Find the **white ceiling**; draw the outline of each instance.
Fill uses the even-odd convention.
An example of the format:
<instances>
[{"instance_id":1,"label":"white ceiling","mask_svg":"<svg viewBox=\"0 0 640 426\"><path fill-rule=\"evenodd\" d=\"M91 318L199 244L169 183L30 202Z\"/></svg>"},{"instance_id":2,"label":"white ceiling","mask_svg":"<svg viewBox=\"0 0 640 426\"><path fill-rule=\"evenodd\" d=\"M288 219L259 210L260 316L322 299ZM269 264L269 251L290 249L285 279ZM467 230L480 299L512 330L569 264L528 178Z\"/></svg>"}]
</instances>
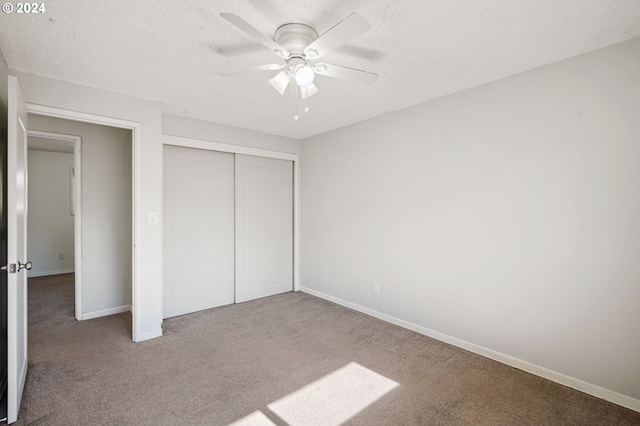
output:
<instances>
[{"instance_id":1,"label":"white ceiling","mask_svg":"<svg viewBox=\"0 0 640 426\"><path fill-rule=\"evenodd\" d=\"M45 3L46 13L34 15L0 14L0 49L11 69L162 102L163 112L301 139L396 110L640 36L640 0L299 0L295 1L259 0L187 0L138 1L124 0L94 1L57 0ZM278 94L266 80L278 72L220 77L215 72L279 61L275 55L220 17L219 12L234 12L271 38L279 25L292 22L308 23L321 34L355 10L372 24L371 30L323 57L323 61L379 73L378 79L370 86L356 86L321 76L315 81L321 92L309 99L310 112L293 121L295 98Z\"/></svg>"}]
</instances>

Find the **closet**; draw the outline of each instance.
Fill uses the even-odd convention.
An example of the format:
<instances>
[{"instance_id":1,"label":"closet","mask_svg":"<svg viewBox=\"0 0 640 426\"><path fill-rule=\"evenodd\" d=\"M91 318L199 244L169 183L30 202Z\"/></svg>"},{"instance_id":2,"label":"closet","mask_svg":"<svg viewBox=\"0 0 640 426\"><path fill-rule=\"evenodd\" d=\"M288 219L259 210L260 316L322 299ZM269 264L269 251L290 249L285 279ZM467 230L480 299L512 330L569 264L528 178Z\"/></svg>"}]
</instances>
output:
<instances>
[{"instance_id":1,"label":"closet","mask_svg":"<svg viewBox=\"0 0 640 426\"><path fill-rule=\"evenodd\" d=\"M246 301L293 290L293 161L183 147L164 145L163 242L164 259L163 290L164 318L176 316L224 305Z\"/></svg>"}]
</instances>

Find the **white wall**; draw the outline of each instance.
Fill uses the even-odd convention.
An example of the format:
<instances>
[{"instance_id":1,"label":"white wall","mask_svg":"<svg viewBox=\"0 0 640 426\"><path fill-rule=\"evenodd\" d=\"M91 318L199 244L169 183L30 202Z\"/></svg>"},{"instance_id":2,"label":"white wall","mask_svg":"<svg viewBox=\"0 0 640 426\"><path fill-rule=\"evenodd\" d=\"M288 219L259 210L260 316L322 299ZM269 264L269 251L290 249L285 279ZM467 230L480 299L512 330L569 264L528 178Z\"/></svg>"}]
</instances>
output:
<instances>
[{"instance_id":1,"label":"white wall","mask_svg":"<svg viewBox=\"0 0 640 426\"><path fill-rule=\"evenodd\" d=\"M229 144L274 151L298 154L300 153L300 140L274 135L198 120L164 114L162 115L162 134L167 135L176 136L213 142Z\"/></svg>"},{"instance_id":2,"label":"white wall","mask_svg":"<svg viewBox=\"0 0 640 426\"><path fill-rule=\"evenodd\" d=\"M161 130L161 104L156 102L23 73L12 71L18 78L27 102L47 107L51 107L132 122L138 124L140 142L135 157L134 168L138 174L136 182L135 210L137 214L134 225L135 243L139 258L135 268L138 283L134 300L134 340L140 341L162 335L162 251L161 226L149 225L147 220L148 212L161 212L162 202L162 153Z\"/></svg>"},{"instance_id":3,"label":"white wall","mask_svg":"<svg viewBox=\"0 0 640 426\"><path fill-rule=\"evenodd\" d=\"M640 39L578 57L302 141L302 288L390 319L457 344L640 410L640 306L640 236L638 225L640 214ZM372 294L373 281L380 283L380 295Z\"/></svg>"},{"instance_id":4,"label":"white wall","mask_svg":"<svg viewBox=\"0 0 640 426\"><path fill-rule=\"evenodd\" d=\"M29 272L29 277L74 272L74 218L71 214L71 203L70 174L74 164L74 154L28 149L29 188L28 195L28 259L33 263L33 267ZM64 256L62 260L58 259L60 255Z\"/></svg>"}]
</instances>

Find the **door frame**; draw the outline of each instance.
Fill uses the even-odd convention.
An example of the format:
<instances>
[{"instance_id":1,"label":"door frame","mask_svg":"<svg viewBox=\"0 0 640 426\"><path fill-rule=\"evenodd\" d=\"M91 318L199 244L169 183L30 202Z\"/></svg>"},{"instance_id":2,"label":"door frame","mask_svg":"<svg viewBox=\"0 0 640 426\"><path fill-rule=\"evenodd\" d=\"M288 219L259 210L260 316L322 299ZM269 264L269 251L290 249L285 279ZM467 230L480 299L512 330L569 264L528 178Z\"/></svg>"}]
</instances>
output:
<instances>
[{"instance_id":1,"label":"door frame","mask_svg":"<svg viewBox=\"0 0 640 426\"><path fill-rule=\"evenodd\" d=\"M74 193L75 197L74 206L74 257L75 313L75 317L78 321L82 320L82 285L81 248L82 240L81 236L82 230L81 223L81 197L81 178L82 174L81 169L81 137L79 136L43 131L27 129L27 135L41 138L71 142L74 144Z\"/></svg>"},{"instance_id":2,"label":"door frame","mask_svg":"<svg viewBox=\"0 0 640 426\"><path fill-rule=\"evenodd\" d=\"M162 139L163 145L169 145L230 153L247 155L292 161L293 165L293 291L300 291L300 281L299 277L300 269L300 245L299 241L300 233L300 214L299 177L300 163L298 154L275 151L223 143L163 134Z\"/></svg>"},{"instance_id":3,"label":"door frame","mask_svg":"<svg viewBox=\"0 0 640 426\"><path fill-rule=\"evenodd\" d=\"M141 229L135 223L142 223L142 216L140 203L141 195L140 191L142 178L141 171L141 153L142 149L141 130L141 123L94 114L35 104L26 102L27 112L33 114L119 128L131 130L132 134L132 211L131 219L132 223L132 296L131 312L132 316L132 338L133 342L144 340L142 334L139 330L139 326L142 322L140 304L141 304L140 291L142 283L140 265L141 255L140 251Z\"/></svg>"}]
</instances>

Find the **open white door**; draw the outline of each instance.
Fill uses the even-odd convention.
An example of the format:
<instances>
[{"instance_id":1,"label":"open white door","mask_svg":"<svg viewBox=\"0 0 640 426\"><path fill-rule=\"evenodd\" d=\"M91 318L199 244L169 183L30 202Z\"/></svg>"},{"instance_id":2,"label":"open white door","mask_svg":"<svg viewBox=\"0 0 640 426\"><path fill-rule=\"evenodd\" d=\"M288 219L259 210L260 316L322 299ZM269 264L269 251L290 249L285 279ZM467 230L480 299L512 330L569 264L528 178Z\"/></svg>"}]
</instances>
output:
<instances>
[{"instance_id":1,"label":"open white door","mask_svg":"<svg viewBox=\"0 0 640 426\"><path fill-rule=\"evenodd\" d=\"M8 367L7 406L7 423L16 422L18 414L27 373L27 272L23 269L30 269L31 265L26 259L27 253L27 174L26 166L27 144L27 109L16 77L8 76L8 130L7 153L7 252L8 264L2 268L8 274L7 309Z\"/></svg>"}]
</instances>

